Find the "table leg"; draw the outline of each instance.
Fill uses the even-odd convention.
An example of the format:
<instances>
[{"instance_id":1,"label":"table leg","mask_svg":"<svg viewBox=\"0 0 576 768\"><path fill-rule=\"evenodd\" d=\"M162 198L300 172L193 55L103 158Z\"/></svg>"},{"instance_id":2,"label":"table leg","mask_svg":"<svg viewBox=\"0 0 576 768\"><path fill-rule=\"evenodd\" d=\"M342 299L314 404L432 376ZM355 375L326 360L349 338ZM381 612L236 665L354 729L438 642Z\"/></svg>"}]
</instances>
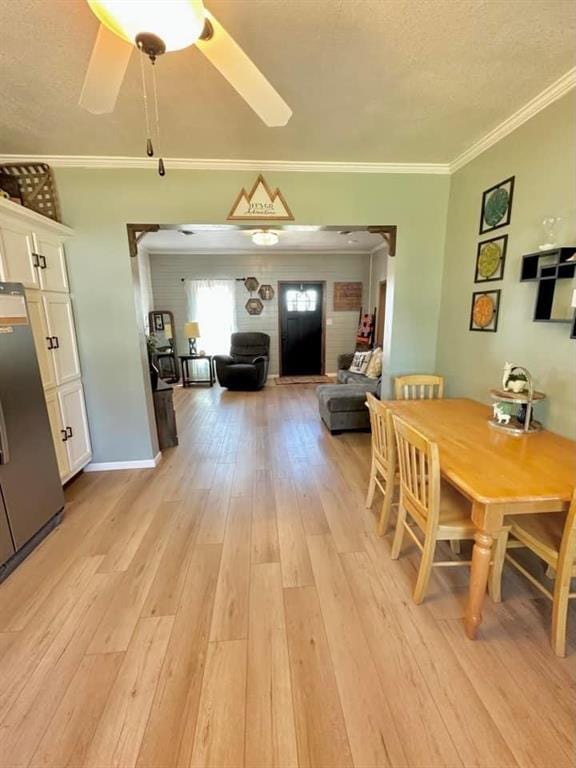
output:
<instances>
[{"instance_id":1,"label":"table leg","mask_svg":"<svg viewBox=\"0 0 576 768\"><path fill-rule=\"evenodd\" d=\"M466 634L471 639L475 639L479 627L482 621L482 609L485 598L490 568L493 538L488 532L478 531L475 535L475 543L473 549L469 593L465 622Z\"/></svg>"}]
</instances>

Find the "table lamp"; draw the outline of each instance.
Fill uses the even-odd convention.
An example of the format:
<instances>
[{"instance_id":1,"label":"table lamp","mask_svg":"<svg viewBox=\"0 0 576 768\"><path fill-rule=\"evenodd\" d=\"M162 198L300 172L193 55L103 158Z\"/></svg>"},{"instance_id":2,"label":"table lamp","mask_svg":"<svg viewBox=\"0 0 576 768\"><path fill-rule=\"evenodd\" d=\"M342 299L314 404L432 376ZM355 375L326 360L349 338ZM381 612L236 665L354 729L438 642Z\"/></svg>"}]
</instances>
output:
<instances>
[{"instance_id":1,"label":"table lamp","mask_svg":"<svg viewBox=\"0 0 576 768\"><path fill-rule=\"evenodd\" d=\"M201 335L199 325L197 322L193 321L194 322L187 322L184 327L184 332L188 339L189 345L189 355L197 355L196 340Z\"/></svg>"}]
</instances>

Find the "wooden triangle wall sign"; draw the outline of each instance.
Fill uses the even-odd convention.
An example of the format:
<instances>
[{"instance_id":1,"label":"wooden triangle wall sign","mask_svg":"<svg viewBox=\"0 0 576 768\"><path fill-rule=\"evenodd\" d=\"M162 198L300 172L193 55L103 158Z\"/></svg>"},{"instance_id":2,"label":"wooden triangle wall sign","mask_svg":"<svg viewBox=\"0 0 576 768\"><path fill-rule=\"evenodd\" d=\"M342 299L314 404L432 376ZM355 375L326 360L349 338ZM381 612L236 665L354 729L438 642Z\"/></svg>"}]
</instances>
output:
<instances>
[{"instance_id":1,"label":"wooden triangle wall sign","mask_svg":"<svg viewBox=\"0 0 576 768\"><path fill-rule=\"evenodd\" d=\"M260 174L249 193L243 188L236 199L226 220L234 221L261 220L265 219L281 221L293 221L294 217L284 197L279 189L272 190L266 182L262 174Z\"/></svg>"}]
</instances>

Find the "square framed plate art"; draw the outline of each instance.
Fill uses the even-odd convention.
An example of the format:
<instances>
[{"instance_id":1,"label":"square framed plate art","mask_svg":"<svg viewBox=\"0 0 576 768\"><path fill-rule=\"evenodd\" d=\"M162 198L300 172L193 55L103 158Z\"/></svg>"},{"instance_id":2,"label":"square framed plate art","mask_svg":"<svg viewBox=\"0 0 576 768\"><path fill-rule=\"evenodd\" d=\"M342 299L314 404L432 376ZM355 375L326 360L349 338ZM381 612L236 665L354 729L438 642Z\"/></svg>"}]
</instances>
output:
<instances>
[{"instance_id":1,"label":"square framed plate art","mask_svg":"<svg viewBox=\"0 0 576 768\"><path fill-rule=\"evenodd\" d=\"M508 226L510 222L513 198L514 184L515 177L511 177L484 191L482 198L481 215L479 234L481 235L502 227Z\"/></svg>"},{"instance_id":2,"label":"square framed plate art","mask_svg":"<svg viewBox=\"0 0 576 768\"><path fill-rule=\"evenodd\" d=\"M501 293L501 289L485 292L474 292L472 298L469 331L493 332L497 332Z\"/></svg>"},{"instance_id":3,"label":"square framed plate art","mask_svg":"<svg viewBox=\"0 0 576 768\"><path fill-rule=\"evenodd\" d=\"M502 236L483 241L478 243L476 261L474 283L480 283L502 280L504 275L505 262L507 247L508 235L502 235Z\"/></svg>"}]
</instances>

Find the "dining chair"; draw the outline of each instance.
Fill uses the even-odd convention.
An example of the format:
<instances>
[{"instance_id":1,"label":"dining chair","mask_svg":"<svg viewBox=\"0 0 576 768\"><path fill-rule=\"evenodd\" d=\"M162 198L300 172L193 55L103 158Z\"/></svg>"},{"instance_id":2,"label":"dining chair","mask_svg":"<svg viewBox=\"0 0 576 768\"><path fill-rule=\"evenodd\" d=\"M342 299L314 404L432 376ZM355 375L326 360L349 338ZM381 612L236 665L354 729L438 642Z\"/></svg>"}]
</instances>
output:
<instances>
[{"instance_id":1,"label":"dining chair","mask_svg":"<svg viewBox=\"0 0 576 768\"><path fill-rule=\"evenodd\" d=\"M494 564L490 578L491 597L498 603L501 599L501 584L504 561L509 563L531 582L535 587L553 602L551 642L555 654L562 657L566 655L567 616L569 600L576 598L576 592L570 592L571 579L576 577L576 490L575 488L568 512L529 514L515 517L497 544L494 556ZM553 593L539 582L526 568L510 555L509 551L518 548L528 548L548 565L547 573L555 580Z\"/></svg>"},{"instance_id":2,"label":"dining chair","mask_svg":"<svg viewBox=\"0 0 576 768\"><path fill-rule=\"evenodd\" d=\"M471 561L454 560L446 561L433 561L437 541L459 541L474 538L476 530L471 520L471 503L448 483L441 481L438 446L397 416L393 416L400 478L400 500L391 557L398 560L406 531L412 537L422 554L417 580L413 595L414 603L421 604L427 590L432 567L448 567L470 565ZM408 515L424 535L423 544L407 521Z\"/></svg>"},{"instance_id":3,"label":"dining chair","mask_svg":"<svg viewBox=\"0 0 576 768\"><path fill-rule=\"evenodd\" d=\"M395 395L396 399L408 400L421 399L443 399L444 381L443 377L430 374L415 374L411 375L400 376L395 378Z\"/></svg>"},{"instance_id":4,"label":"dining chair","mask_svg":"<svg viewBox=\"0 0 576 768\"><path fill-rule=\"evenodd\" d=\"M371 430L371 464L370 477L366 501L366 508L372 507L376 486L384 496L377 526L378 535L382 536L387 532L397 476L396 466L396 450L391 412L386 406L371 393L366 394L366 404L369 410Z\"/></svg>"}]
</instances>

